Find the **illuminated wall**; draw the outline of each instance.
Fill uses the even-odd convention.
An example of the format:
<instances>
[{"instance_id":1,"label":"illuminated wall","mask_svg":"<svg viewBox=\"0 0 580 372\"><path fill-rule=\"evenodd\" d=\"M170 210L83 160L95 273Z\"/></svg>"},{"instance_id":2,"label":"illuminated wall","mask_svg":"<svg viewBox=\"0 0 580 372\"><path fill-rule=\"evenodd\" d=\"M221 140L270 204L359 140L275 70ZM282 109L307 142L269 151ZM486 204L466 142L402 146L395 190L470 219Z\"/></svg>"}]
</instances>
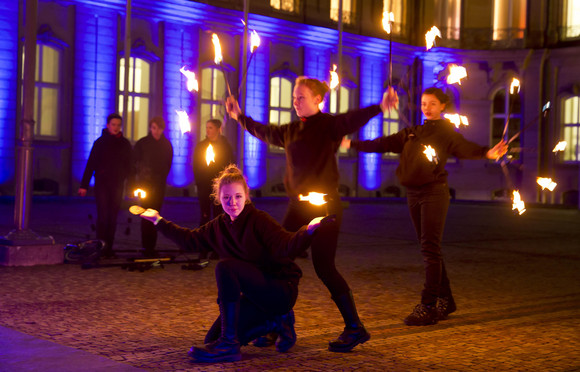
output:
<instances>
[{"instance_id":1,"label":"illuminated wall","mask_svg":"<svg viewBox=\"0 0 580 372\"><path fill-rule=\"evenodd\" d=\"M15 149L14 145L16 134L16 109L17 89L16 89L18 37L18 1L2 1L0 7L0 45L0 86L0 184L14 179Z\"/></svg>"}]
</instances>

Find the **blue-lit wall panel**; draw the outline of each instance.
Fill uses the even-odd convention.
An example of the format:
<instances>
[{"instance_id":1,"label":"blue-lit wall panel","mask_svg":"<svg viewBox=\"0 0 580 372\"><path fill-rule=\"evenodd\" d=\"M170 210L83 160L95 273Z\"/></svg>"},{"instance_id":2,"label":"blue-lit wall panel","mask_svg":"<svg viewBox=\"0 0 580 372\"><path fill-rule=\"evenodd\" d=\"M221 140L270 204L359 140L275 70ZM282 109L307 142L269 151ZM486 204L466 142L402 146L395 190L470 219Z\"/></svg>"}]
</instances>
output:
<instances>
[{"instance_id":1,"label":"blue-lit wall panel","mask_svg":"<svg viewBox=\"0 0 580 372\"><path fill-rule=\"evenodd\" d=\"M244 112L258 122L267 123L269 122L268 106L269 102L269 51L266 44L263 40L260 48L257 49L251 63L248 67L248 71L246 83L246 100ZM267 174L266 169L266 157L267 145L258 140L247 132L244 132L244 167L243 171L247 178L249 187L254 188L261 187L266 181Z\"/></svg>"},{"instance_id":2,"label":"blue-lit wall panel","mask_svg":"<svg viewBox=\"0 0 580 372\"><path fill-rule=\"evenodd\" d=\"M0 41L0 143L0 183L14 179L15 161L14 157L15 151L14 147L16 134L16 97L18 34L18 1L5 1L0 3Z\"/></svg>"},{"instance_id":3,"label":"blue-lit wall panel","mask_svg":"<svg viewBox=\"0 0 580 372\"><path fill-rule=\"evenodd\" d=\"M324 81L329 81L330 72L331 68L330 57L330 50L312 46L306 46L304 50L304 75Z\"/></svg>"},{"instance_id":4,"label":"blue-lit wall panel","mask_svg":"<svg viewBox=\"0 0 580 372\"><path fill-rule=\"evenodd\" d=\"M199 133L199 123L195 123L193 132L182 134L180 128L176 110L183 110L189 113L191 121L199 116L192 110L195 106L195 98L198 92L190 93L186 88L187 78L178 70L186 64L188 70L196 72L196 77L200 82L200 76L198 68L198 60L199 40L197 27L185 26L167 22L165 30L164 61L164 105L165 111L164 115L167 123L166 135L174 147L174 155L172 167L167 182L174 187L185 187L193 181L192 158L192 152L193 144L198 142L195 134Z\"/></svg>"},{"instance_id":5,"label":"blue-lit wall panel","mask_svg":"<svg viewBox=\"0 0 580 372\"><path fill-rule=\"evenodd\" d=\"M117 13L104 9L79 5L76 14L75 45L75 69L73 73L74 83L73 139L72 168L74 180L80 181L94 141L101 135L102 130L106 125L106 118L109 114L117 111L115 99L117 72Z\"/></svg>"},{"instance_id":6,"label":"blue-lit wall panel","mask_svg":"<svg viewBox=\"0 0 580 372\"><path fill-rule=\"evenodd\" d=\"M360 101L361 107L366 107L370 105L379 103L382 97L383 91L383 84L386 75L385 66L380 58L361 56L361 68ZM359 182L361 186L367 190L374 190L380 187L381 182L380 165L380 154L372 153L359 153ZM369 140L379 137L382 133L382 119L380 115L371 119L360 131L359 138L363 140Z\"/></svg>"}]
</instances>

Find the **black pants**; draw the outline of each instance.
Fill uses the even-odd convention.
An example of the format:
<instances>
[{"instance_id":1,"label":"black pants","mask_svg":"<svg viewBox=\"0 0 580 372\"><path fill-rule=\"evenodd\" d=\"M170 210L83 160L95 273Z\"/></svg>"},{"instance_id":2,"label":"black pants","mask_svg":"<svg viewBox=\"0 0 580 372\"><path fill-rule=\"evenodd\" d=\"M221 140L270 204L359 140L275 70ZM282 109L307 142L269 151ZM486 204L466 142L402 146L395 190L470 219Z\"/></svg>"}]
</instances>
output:
<instances>
[{"instance_id":1,"label":"black pants","mask_svg":"<svg viewBox=\"0 0 580 372\"><path fill-rule=\"evenodd\" d=\"M419 187L407 188L407 201L410 213L421 247L425 271L425 281L421 297L422 304L434 304L438 297L451 296L451 291L441 251L441 242L447 213L450 202L448 184L436 183Z\"/></svg>"},{"instance_id":2,"label":"black pants","mask_svg":"<svg viewBox=\"0 0 580 372\"><path fill-rule=\"evenodd\" d=\"M147 191L147 196L141 202L141 206L145 208L151 208L161 212L161 208L164 200L165 192L165 183L161 184L155 185L152 184L148 185L142 185L142 188ZM142 246L146 253L153 253L155 250L157 239L157 231L155 225L151 222L141 218L141 234Z\"/></svg>"},{"instance_id":3,"label":"black pants","mask_svg":"<svg viewBox=\"0 0 580 372\"><path fill-rule=\"evenodd\" d=\"M250 334L250 330L263 324L265 320L272 319L276 316L287 314L293 307L296 301L298 293L298 286L286 280L274 278L265 273L254 264L231 258L221 260L216 264L215 271L219 301L230 302L240 301L240 309L238 325L238 335ZM251 340L239 340L244 343Z\"/></svg>"},{"instance_id":4,"label":"black pants","mask_svg":"<svg viewBox=\"0 0 580 372\"><path fill-rule=\"evenodd\" d=\"M333 299L350 291L348 284L336 268L335 261L339 231L342 217L342 206L339 196L333 196L331 200L326 204L321 206L315 206L305 201L300 201L296 198L290 198L289 204L283 222L283 227L290 231L297 231L300 227L309 223L313 218L330 214L336 214L336 223L326 225L319 228L311 244L312 261L317 275L329 290Z\"/></svg>"},{"instance_id":5,"label":"black pants","mask_svg":"<svg viewBox=\"0 0 580 372\"><path fill-rule=\"evenodd\" d=\"M219 215L224 212L221 205L216 205L211 197L212 189L211 185L207 185L197 184L198 201L200 206L200 227Z\"/></svg>"},{"instance_id":6,"label":"black pants","mask_svg":"<svg viewBox=\"0 0 580 372\"><path fill-rule=\"evenodd\" d=\"M105 244L104 252L112 253L117 223L117 219L123 195L123 184L107 183L97 181L94 188L97 211L96 234L97 239L103 240Z\"/></svg>"}]
</instances>

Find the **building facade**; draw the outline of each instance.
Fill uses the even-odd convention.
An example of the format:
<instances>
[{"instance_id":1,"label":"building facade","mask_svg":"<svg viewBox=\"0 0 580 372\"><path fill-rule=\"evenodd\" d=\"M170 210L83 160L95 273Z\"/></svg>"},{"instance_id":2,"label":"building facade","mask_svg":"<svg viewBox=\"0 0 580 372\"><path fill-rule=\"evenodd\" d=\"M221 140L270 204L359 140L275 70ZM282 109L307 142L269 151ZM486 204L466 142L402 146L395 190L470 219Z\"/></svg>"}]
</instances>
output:
<instances>
[{"instance_id":1,"label":"building facade","mask_svg":"<svg viewBox=\"0 0 580 372\"><path fill-rule=\"evenodd\" d=\"M38 0L33 178L35 192L72 196L76 191L93 142L101 134L107 114L120 111L124 118L124 133L133 143L147 134L149 118L162 114L167 122L166 134L175 148L173 166L168 180L171 195L194 195L192 157L194 145L205 137L205 121L210 118L223 119L225 133L251 186L260 196L283 195L282 184L285 162L283 150L262 144L226 118L222 102L229 93L239 97L244 112L259 121L280 124L293 120L292 89L296 76L307 75L329 82L334 64L341 84L329 94L324 110L334 113L378 103L391 79L401 98L399 111L374 118L352 138L371 139L394 132L421 121L420 96L423 89L432 86L442 87L453 100L449 112L468 116L470 125L457 128L467 139L490 147L502 138L513 139L511 158L502 165L488 160L450 160L447 167L452 195L459 199L484 200L505 196L505 189L519 189L525 201L555 204L578 204L580 141L580 79L577 65L580 58L580 1L472 0L238 0L234 1L134 0L128 3L121 0ZM21 121L21 110L24 14L24 2L2 2L0 17L0 60L4 67L0 76L0 194L13 194L15 174L15 149ZM364 197L405 195L394 174L398 161L396 154L356 154L340 151L341 194ZM460 84L447 84L451 63L465 67L468 75ZM188 92L187 79L180 69L195 72L200 90ZM549 177L559 184L554 191L542 191L535 178ZM425 47L425 34L434 25L441 33L430 50ZM387 35L381 22L385 11L393 11L392 33ZM217 64L212 35L219 37L223 60ZM177 110L189 114L187 128L182 131ZM250 39L252 31L260 35L260 46L252 50ZM557 142L566 140L565 151L552 152ZM520 90L509 93L514 77L520 81ZM541 109L550 101L551 110L545 116Z\"/></svg>"}]
</instances>

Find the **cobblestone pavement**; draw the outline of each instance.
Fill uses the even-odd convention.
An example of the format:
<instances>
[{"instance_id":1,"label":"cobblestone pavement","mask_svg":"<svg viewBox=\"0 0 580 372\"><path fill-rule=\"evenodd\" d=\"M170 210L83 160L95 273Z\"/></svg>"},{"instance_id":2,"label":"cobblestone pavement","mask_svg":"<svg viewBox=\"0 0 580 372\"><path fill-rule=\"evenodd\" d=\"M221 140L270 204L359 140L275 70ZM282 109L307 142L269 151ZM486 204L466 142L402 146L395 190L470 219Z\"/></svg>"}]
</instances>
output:
<instances>
[{"instance_id":1,"label":"cobblestone pavement","mask_svg":"<svg viewBox=\"0 0 580 372\"><path fill-rule=\"evenodd\" d=\"M304 272L295 312L298 343L289 353L279 354L272 348L243 347L243 361L212 365L191 363L185 352L194 344L200 343L218 312L213 264L201 271L182 270L179 264L142 272L131 272L114 267L83 270L77 265L69 264L27 267L0 267L0 325L38 338L81 350L138 368L154 371L215 371L224 370L327 371L350 370L377 371L490 371L580 371L580 211L573 209L561 209L532 206L521 216L515 215L508 204L451 203L443 244L446 264L459 309L447 320L428 327L406 327L402 321L418 301L422 282L422 261L405 204L400 200L352 200L347 203L337 257L337 266L352 287L361 318L372 335L371 340L348 353L332 353L327 350L328 342L342 331L340 316L326 289L317 278L309 259L297 260ZM60 244L81 240L92 234L88 214L95 211L91 200L71 198L34 201L30 227L39 234L51 234ZM162 215L182 225L197 226L198 207L194 199L176 199L166 201ZM120 220L117 249L136 249L139 245L137 221L128 222L124 213ZM256 199L256 205L280 220L285 210L285 199ZM0 203L0 235L12 230L13 205L5 200ZM161 248L175 249L169 241L163 238L158 242Z\"/></svg>"}]
</instances>

